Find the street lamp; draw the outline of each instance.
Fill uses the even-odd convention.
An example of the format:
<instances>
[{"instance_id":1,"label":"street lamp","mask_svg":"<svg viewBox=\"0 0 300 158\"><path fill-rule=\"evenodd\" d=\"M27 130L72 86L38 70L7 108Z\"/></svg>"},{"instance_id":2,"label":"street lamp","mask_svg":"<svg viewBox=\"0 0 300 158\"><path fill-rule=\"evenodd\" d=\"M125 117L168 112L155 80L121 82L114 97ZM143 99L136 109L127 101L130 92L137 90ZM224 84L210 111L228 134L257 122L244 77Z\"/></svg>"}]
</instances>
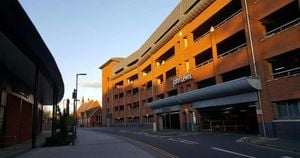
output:
<instances>
[{"instance_id":1,"label":"street lamp","mask_svg":"<svg viewBox=\"0 0 300 158\"><path fill-rule=\"evenodd\" d=\"M74 112L73 116L75 121L75 125L74 132L75 130L74 135L74 136L76 140L77 130L77 115L76 117L77 113L76 115L77 107L77 102L78 98L77 100L78 88L78 76L84 76L88 74L84 73L79 73L77 74L76 75L76 90L75 88L73 93L74 105Z\"/></svg>"}]
</instances>

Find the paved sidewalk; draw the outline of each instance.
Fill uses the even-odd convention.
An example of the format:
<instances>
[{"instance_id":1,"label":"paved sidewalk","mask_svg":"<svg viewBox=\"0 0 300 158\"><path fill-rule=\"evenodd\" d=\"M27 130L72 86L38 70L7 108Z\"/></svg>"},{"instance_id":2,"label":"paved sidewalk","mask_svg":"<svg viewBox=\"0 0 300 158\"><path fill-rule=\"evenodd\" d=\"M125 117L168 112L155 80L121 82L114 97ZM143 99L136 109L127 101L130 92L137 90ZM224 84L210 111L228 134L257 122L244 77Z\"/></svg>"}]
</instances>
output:
<instances>
[{"instance_id":1,"label":"paved sidewalk","mask_svg":"<svg viewBox=\"0 0 300 158\"><path fill-rule=\"evenodd\" d=\"M259 146L271 148L286 151L300 154L300 141L285 139L277 138L273 138L255 137L249 137L243 141L250 144L258 145Z\"/></svg>"},{"instance_id":2,"label":"paved sidewalk","mask_svg":"<svg viewBox=\"0 0 300 158\"><path fill-rule=\"evenodd\" d=\"M20 144L18 144L14 146L6 148L0 148L0 158L9 158L14 157L18 155L20 155L29 151L32 150L32 144L31 140L29 140ZM47 137L51 136L51 131L43 131L42 133L37 136L36 147L39 148L44 144Z\"/></svg>"},{"instance_id":3,"label":"paved sidewalk","mask_svg":"<svg viewBox=\"0 0 300 158\"><path fill-rule=\"evenodd\" d=\"M18 156L20 158L69 158L67 157L74 158L91 158L95 157L100 158L130 158L134 157L139 158L154 158L149 153L137 147L122 140L108 135L100 132L92 131L85 129L78 128L77 134L77 138L75 146L50 147L43 148L39 148Z\"/></svg>"}]
</instances>

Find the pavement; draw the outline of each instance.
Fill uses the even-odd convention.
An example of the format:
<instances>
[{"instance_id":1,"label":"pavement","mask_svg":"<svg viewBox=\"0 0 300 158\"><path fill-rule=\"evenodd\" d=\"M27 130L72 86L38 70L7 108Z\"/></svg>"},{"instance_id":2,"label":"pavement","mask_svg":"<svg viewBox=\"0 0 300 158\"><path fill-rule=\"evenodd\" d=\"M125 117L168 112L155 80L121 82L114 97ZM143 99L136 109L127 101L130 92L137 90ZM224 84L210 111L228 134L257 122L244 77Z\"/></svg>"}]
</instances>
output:
<instances>
[{"instance_id":1,"label":"pavement","mask_svg":"<svg viewBox=\"0 0 300 158\"><path fill-rule=\"evenodd\" d=\"M128 140L107 134L111 131L115 131L126 133L131 133L153 137L167 137L182 136L195 135L200 133L198 132L186 132L178 130L167 130L154 132L150 129L136 128L94 128L95 130L86 129L82 128L78 128L77 139L74 146L46 147L41 147L46 137L50 136L50 132L45 132L40 135L37 140L37 149L31 149L31 145L30 141L26 143L20 144L10 149L0 149L0 158L8 158L12 157L23 158L53 158L51 157L60 158L69 158L67 157L82 158L80 157L89 158L97 157L100 158L125 158L138 157L145 158L162 157L158 153L153 152L146 147L142 147L132 142L129 143ZM267 138L256 136L246 135L242 135L243 137L237 141L251 145L272 149L300 154L300 141L276 138ZM97 130L102 130L107 132L100 132Z\"/></svg>"},{"instance_id":2,"label":"pavement","mask_svg":"<svg viewBox=\"0 0 300 158\"><path fill-rule=\"evenodd\" d=\"M31 140L29 140L22 143L18 144L17 145L5 148L0 148L0 158L12 158L30 151L32 150L32 144ZM51 136L51 131L44 131L38 135L36 141L36 148L41 148L45 143L46 138L50 136Z\"/></svg>"},{"instance_id":3,"label":"pavement","mask_svg":"<svg viewBox=\"0 0 300 158\"><path fill-rule=\"evenodd\" d=\"M77 133L77 138L74 146L70 145L71 146L49 147L37 148L16 157L17 158L54 158L52 157L59 158L95 158L130 158L134 157L141 158L152 158L156 157L141 148L139 148L136 146L116 137L111 136L107 134L89 130L88 129L78 128Z\"/></svg>"},{"instance_id":4,"label":"pavement","mask_svg":"<svg viewBox=\"0 0 300 158\"><path fill-rule=\"evenodd\" d=\"M251 144L251 145L255 145L267 148L272 148L272 149L295 153L300 154L300 141L287 139L277 138L269 138L254 136L250 137L247 137L244 141L244 143Z\"/></svg>"}]
</instances>

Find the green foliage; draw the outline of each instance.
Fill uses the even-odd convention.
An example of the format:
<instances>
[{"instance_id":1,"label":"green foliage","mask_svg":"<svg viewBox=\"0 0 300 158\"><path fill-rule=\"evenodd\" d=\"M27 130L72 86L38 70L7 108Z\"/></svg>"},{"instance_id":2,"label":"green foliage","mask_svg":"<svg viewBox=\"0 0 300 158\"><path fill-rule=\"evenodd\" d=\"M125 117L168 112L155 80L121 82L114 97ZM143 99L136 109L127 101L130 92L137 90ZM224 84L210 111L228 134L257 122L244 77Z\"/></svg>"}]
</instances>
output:
<instances>
[{"instance_id":1,"label":"green foliage","mask_svg":"<svg viewBox=\"0 0 300 158\"><path fill-rule=\"evenodd\" d=\"M72 135L68 136L70 135L65 135L60 132L58 133L57 133L54 135L50 137L46 138L46 144L45 142L44 146L60 146L67 145L71 144L73 137L72 139Z\"/></svg>"},{"instance_id":2,"label":"green foliage","mask_svg":"<svg viewBox=\"0 0 300 158\"><path fill-rule=\"evenodd\" d=\"M68 145L72 142L73 138L73 135L69 135L70 132L74 132L73 131L74 124L75 122L73 117L68 115L69 114L64 113L57 122L57 128L61 130L60 131L54 135L46 139L46 142L44 146L57 146Z\"/></svg>"}]
</instances>

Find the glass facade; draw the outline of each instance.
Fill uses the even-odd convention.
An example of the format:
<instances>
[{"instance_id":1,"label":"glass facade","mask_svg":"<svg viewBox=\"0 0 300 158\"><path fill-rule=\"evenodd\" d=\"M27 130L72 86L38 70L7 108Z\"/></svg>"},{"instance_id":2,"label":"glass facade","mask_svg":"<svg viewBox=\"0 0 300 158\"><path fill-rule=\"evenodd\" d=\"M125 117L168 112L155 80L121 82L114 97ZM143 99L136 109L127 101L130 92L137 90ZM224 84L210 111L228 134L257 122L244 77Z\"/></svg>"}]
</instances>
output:
<instances>
[{"instance_id":1,"label":"glass facade","mask_svg":"<svg viewBox=\"0 0 300 158\"><path fill-rule=\"evenodd\" d=\"M290 100L286 101L283 101L277 102L274 104L276 111L276 119L300 119L300 100Z\"/></svg>"}]
</instances>

